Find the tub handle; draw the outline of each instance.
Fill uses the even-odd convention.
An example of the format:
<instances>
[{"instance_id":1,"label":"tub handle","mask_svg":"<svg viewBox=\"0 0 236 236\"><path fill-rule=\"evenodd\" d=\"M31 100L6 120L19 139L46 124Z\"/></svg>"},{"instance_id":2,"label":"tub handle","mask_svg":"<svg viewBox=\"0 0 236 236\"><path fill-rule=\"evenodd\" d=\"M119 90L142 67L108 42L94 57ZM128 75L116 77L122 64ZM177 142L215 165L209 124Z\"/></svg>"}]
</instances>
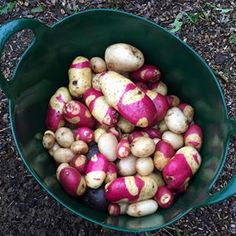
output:
<instances>
[{"instance_id":1,"label":"tub handle","mask_svg":"<svg viewBox=\"0 0 236 236\"><path fill-rule=\"evenodd\" d=\"M230 182L220 191L213 194L208 197L206 201L203 205L209 205L213 204L218 203L236 194L236 175L235 173L232 177ZM236 120L234 120L228 119L229 131L229 135L231 136L236 134Z\"/></svg>"},{"instance_id":2,"label":"tub handle","mask_svg":"<svg viewBox=\"0 0 236 236\"><path fill-rule=\"evenodd\" d=\"M20 31L25 29L29 29L33 31L34 37L32 44L43 34L48 27L45 25L36 20L32 19L16 19L5 24L0 27L0 56L1 56L5 45L8 39L14 34ZM0 87L3 91L5 95L9 98L11 97L11 80L6 80L3 75L1 71L0 72Z\"/></svg>"}]
</instances>

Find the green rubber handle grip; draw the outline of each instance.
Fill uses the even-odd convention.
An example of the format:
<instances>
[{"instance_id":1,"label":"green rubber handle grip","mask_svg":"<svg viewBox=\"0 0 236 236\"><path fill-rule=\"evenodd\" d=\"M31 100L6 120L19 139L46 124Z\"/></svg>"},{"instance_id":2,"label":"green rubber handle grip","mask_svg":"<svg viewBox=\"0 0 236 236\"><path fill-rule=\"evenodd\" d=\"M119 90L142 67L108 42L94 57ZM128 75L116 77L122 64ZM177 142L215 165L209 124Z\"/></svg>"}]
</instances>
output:
<instances>
[{"instance_id":1,"label":"green rubber handle grip","mask_svg":"<svg viewBox=\"0 0 236 236\"><path fill-rule=\"evenodd\" d=\"M45 25L36 20L32 19L16 19L5 24L0 27L0 56L1 56L4 49L4 47L9 38L14 34L20 31L26 29L31 29L34 35L34 39L31 45L34 44L37 39L38 38L43 34L48 27ZM8 98L11 98L11 80L6 80L3 75L1 71L0 72L0 87Z\"/></svg>"}]
</instances>

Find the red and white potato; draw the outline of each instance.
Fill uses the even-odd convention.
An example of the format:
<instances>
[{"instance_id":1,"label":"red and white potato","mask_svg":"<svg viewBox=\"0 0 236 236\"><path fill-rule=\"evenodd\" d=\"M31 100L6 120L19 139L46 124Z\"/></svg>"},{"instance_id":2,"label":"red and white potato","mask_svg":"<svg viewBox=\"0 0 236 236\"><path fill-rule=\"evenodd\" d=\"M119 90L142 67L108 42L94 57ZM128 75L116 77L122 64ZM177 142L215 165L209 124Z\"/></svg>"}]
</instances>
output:
<instances>
[{"instance_id":1,"label":"red and white potato","mask_svg":"<svg viewBox=\"0 0 236 236\"><path fill-rule=\"evenodd\" d=\"M200 150L202 145L202 142L203 134L202 130L200 126L196 124L192 124L192 126L191 124L186 132L185 131L184 138L184 142L186 146L192 146L197 149Z\"/></svg>"},{"instance_id":2,"label":"red and white potato","mask_svg":"<svg viewBox=\"0 0 236 236\"><path fill-rule=\"evenodd\" d=\"M120 116L119 120L118 121L117 125L121 130L121 131L125 133L129 133L133 131L135 127L134 125L129 122L129 121L124 118L125 117Z\"/></svg>"},{"instance_id":3,"label":"red and white potato","mask_svg":"<svg viewBox=\"0 0 236 236\"><path fill-rule=\"evenodd\" d=\"M193 107L188 104L184 103L180 103L178 107L179 107L179 108L187 118L187 119L190 124L193 120L194 115L194 111Z\"/></svg>"},{"instance_id":4,"label":"red and white potato","mask_svg":"<svg viewBox=\"0 0 236 236\"><path fill-rule=\"evenodd\" d=\"M63 114L64 114L64 118L70 123L73 124L78 127L85 127L92 128L94 127L96 122L95 119L94 119L86 106L80 102L76 100L72 100L72 101L67 102L64 107Z\"/></svg>"},{"instance_id":5,"label":"red and white potato","mask_svg":"<svg viewBox=\"0 0 236 236\"><path fill-rule=\"evenodd\" d=\"M88 187L95 189L99 188L103 183L106 177L106 175L108 167L108 162L106 158L103 154L99 153L97 153L89 160L86 171L85 179Z\"/></svg>"},{"instance_id":6,"label":"red and white potato","mask_svg":"<svg viewBox=\"0 0 236 236\"><path fill-rule=\"evenodd\" d=\"M150 138L152 139L157 138L161 138L161 133L158 129L151 127L147 128L142 129L142 131L146 133L147 133Z\"/></svg>"},{"instance_id":7,"label":"red and white potato","mask_svg":"<svg viewBox=\"0 0 236 236\"><path fill-rule=\"evenodd\" d=\"M54 94L51 98L49 104L48 110L46 116L46 128L53 131L54 132L60 127L64 126L65 123L63 115L63 110L65 103L66 103L72 99L70 94L67 88L65 87L60 87Z\"/></svg>"},{"instance_id":8,"label":"red and white potato","mask_svg":"<svg viewBox=\"0 0 236 236\"><path fill-rule=\"evenodd\" d=\"M102 93L102 92L99 91L93 88L90 89L89 89L83 94L83 98L90 111L92 114L96 119L99 122L106 125L111 126L115 125L118 121L118 114L116 110L113 107L109 106Z\"/></svg>"},{"instance_id":9,"label":"red and white potato","mask_svg":"<svg viewBox=\"0 0 236 236\"><path fill-rule=\"evenodd\" d=\"M113 71L109 71L102 74L101 77L101 89L103 93L108 104L113 107L127 120L134 125L141 127L147 127L153 125L156 119L156 110L155 106L149 97L138 88L132 81Z\"/></svg>"},{"instance_id":10,"label":"red and white potato","mask_svg":"<svg viewBox=\"0 0 236 236\"><path fill-rule=\"evenodd\" d=\"M117 178L117 169L116 165L112 162L108 162L108 167L105 180L105 183L108 183L112 181Z\"/></svg>"},{"instance_id":11,"label":"red and white potato","mask_svg":"<svg viewBox=\"0 0 236 236\"><path fill-rule=\"evenodd\" d=\"M190 146L185 146L177 151L173 158L172 158L164 168L163 171L163 177L168 186L172 189L177 190L187 184L191 178L197 171L199 167L201 164L201 157L197 150L194 148Z\"/></svg>"},{"instance_id":12,"label":"red and white potato","mask_svg":"<svg viewBox=\"0 0 236 236\"><path fill-rule=\"evenodd\" d=\"M161 74L160 69L155 66L145 64L147 65L144 65L140 68L139 69L134 71L130 73L132 80L137 81L148 83L149 82L155 82L159 80L160 80Z\"/></svg>"},{"instance_id":13,"label":"red and white potato","mask_svg":"<svg viewBox=\"0 0 236 236\"><path fill-rule=\"evenodd\" d=\"M134 155L130 155L125 158L118 161L117 164L118 172L120 176L131 176L135 174L136 172L136 167L137 157L133 156Z\"/></svg>"},{"instance_id":14,"label":"red and white potato","mask_svg":"<svg viewBox=\"0 0 236 236\"><path fill-rule=\"evenodd\" d=\"M88 144L89 144L94 141L94 135L93 130L87 127L81 127L79 128L78 128L74 130L74 134L75 140L81 140L87 143Z\"/></svg>"},{"instance_id":15,"label":"red and white potato","mask_svg":"<svg viewBox=\"0 0 236 236\"><path fill-rule=\"evenodd\" d=\"M71 166L67 163L62 163L58 165L56 172L56 177L59 182L59 175L61 170L66 167L70 167Z\"/></svg>"},{"instance_id":16,"label":"red and white potato","mask_svg":"<svg viewBox=\"0 0 236 236\"><path fill-rule=\"evenodd\" d=\"M188 128L188 121L186 117L181 110L177 107L171 107L167 112L165 118L164 117L167 126L169 130L177 134L181 134L185 132Z\"/></svg>"},{"instance_id":17,"label":"red and white potato","mask_svg":"<svg viewBox=\"0 0 236 236\"><path fill-rule=\"evenodd\" d=\"M137 173L141 176L146 176L150 175L153 171L154 170L154 166L153 159L150 157L141 157L137 159L136 164L136 169Z\"/></svg>"},{"instance_id":18,"label":"red and white potato","mask_svg":"<svg viewBox=\"0 0 236 236\"><path fill-rule=\"evenodd\" d=\"M58 167L57 172L57 174L59 182L61 183L64 189L69 195L74 196L82 196L86 189L86 184L83 176L81 176L79 172L74 168L66 165L63 163Z\"/></svg>"},{"instance_id":19,"label":"red and white potato","mask_svg":"<svg viewBox=\"0 0 236 236\"><path fill-rule=\"evenodd\" d=\"M116 216L126 214L127 208L128 208L128 204L126 203L110 203L108 207L108 211L109 215Z\"/></svg>"},{"instance_id":20,"label":"red and white potato","mask_svg":"<svg viewBox=\"0 0 236 236\"><path fill-rule=\"evenodd\" d=\"M158 204L161 208L168 208L172 206L174 202L174 195L172 191L165 186L160 186L157 191L154 197L154 199Z\"/></svg>"},{"instance_id":21,"label":"red and white potato","mask_svg":"<svg viewBox=\"0 0 236 236\"><path fill-rule=\"evenodd\" d=\"M94 132L94 139L97 144L99 139L105 132L106 134L106 129L105 129L101 127L97 128Z\"/></svg>"},{"instance_id":22,"label":"red and white potato","mask_svg":"<svg viewBox=\"0 0 236 236\"><path fill-rule=\"evenodd\" d=\"M106 48L105 53L105 60L108 70L110 70L118 72L131 72L136 70L140 68L144 63L144 57L142 52L136 48L131 45L124 43L116 43Z\"/></svg>"},{"instance_id":23,"label":"red and white potato","mask_svg":"<svg viewBox=\"0 0 236 236\"><path fill-rule=\"evenodd\" d=\"M155 106L157 113L156 111L157 119L155 120L160 121L165 117L165 116L169 107L169 105L166 96L164 96L155 92L151 90L146 90L146 94L152 101Z\"/></svg>"},{"instance_id":24,"label":"red and white potato","mask_svg":"<svg viewBox=\"0 0 236 236\"><path fill-rule=\"evenodd\" d=\"M111 127L106 130L108 131L106 132L111 133L116 136L117 140L120 141L122 133L121 132L119 128L115 127Z\"/></svg>"},{"instance_id":25,"label":"red and white potato","mask_svg":"<svg viewBox=\"0 0 236 236\"><path fill-rule=\"evenodd\" d=\"M164 186L165 184L165 183L162 176L161 172L154 172L147 176L147 177L151 178L156 182L157 186L158 189L159 187L160 186Z\"/></svg>"},{"instance_id":26,"label":"red and white potato","mask_svg":"<svg viewBox=\"0 0 236 236\"><path fill-rule=\"evenodd\" d=\"M183 146L184 144L184 142L183 135L174 133L174 132L169 131L165 131L162 135L162 140L163 140L171 144L174 149L176 150Z\"/></svg>"},{"instance_id":27,"label":"red and white potato","mask_svg":"<svg viewBox=\"0 0 236 236\"><path fill-rule=\"evenodd\" d=\"M146 176L145 177L137 176L128 176L126 177L120 177L109 183L105 185L105 196L108 201L113 202L123 202L130 203L134 202L148 199L153 198L157 190L157 185L155 181L151 178Z\"/></svg>"},{"instance_id":28,"label":"red and white potato","mask_svg":"<svg viewBox=\"0 0 236 236\"><path fill-rule=\"evenodd\" d=\"M131 152L134 156L141 157L146 157L150 156L154 153L155 149L155 144L151 138L147 137L142 137L135 139L131 144Z\"/></svg>"},{"instance_id":29,"label":"red and white potato","mask_svg":"<svg viewBox=\"0 0 236 236\"><path fill-rule=\"evenodd\" d=\"M146 132L142 131L138 130L140 131L135 131L130 134L129 133L128 139L129 143L131 143L137 139L141 137L149 137L149 136Z\"/></svg>"},{"instance_id":30,"label":"red and white potato","mask_svg":"<svg viewBox=\"0 0 236 236\"><path fill-rule=\"evenodd\" d=\"M145 91L149 89L148 88L147 84L146 84L142 82L135 82L135 84L138 88L144 92L147 92Z\"/></svg>"},{"instance_id":31,"label":"red and white potato","mask_svg":"<svg viewBox=\"0 0 236 236\"><path fill-rule=\"evenodd\" d=\"M116 139L115 135L114 135L110 133L105 133L101 135L98 141L98 147L100 152L105 155L108 161L115 161L117 158L116 154L116 150L118 143L117 139Z\"/></svg>"},{"instance_id":32,"label":"red and white potato","mask_svg":"<svg viewBox=\"0 0 236 236\"><path fill-rule=\"evenodd\" d=\"M118 144L116 150L116 155L118 159L122 159L128 157L131 151L130 145L127 136L126 138L122 138Z\"/></svg>"},{"instance_id":33,"label":"red and white potato","mask_svg":"<svg viewBox=\"0 0 236 236\"><path fill-rule=\"evenodd\" d=\"M58 148L54 151L53 156L54 160L58 163L63 163L70 162L74 156L74 153L70 150L72 149L67 148L64 148L60 147Z\"/></svg>"},{"instance_id":34,"label":"red and white potato","mask_svg":"<svg viewBox=\"0 0 236 236\"><path fill-rule=\"evenodd\" d=\"M159 81L155 83L151 83L148 85L149 89L155 92L164 96L166 96L168 91L166 84L161 81Z\"/></svg>"},{"instance_id":35,"label":"red and white potato","mask_svg":"<svg viewBox=\"0 0 236 236\"><path fill-rule=\"evenodd\" d=\"M153 141L155 145L160 141L162 140L159 138L153 138Z\"/></svg>"},{"instance_id":36,"label":"red and white potato","mask_svg":"<svg viewBox=\"0 0 236 236\"><path fill-rule=\"evenodd\" d=\"M43 144L44 148L49 150L50 149L53 147L56 141L55 137L55 133L50 130L46 130L48 131L45 131L43 138L42 143Z\"/></svg>"},{"instance_id":37,"label":"red and white potato","mask_svg":"<svg viewBox=\"0 0 236 236\"><path fill-rule=\"evenodd\" d=\"M140 217L152 214L156 212L158 208L158 205L156 201L151 199L149 200L145 200L133 203L129 205L128 206L126 213L130 216L136 217Z\"/></svg>"},{"instance_id":38,"label":"red and white potato","mask_svg":"<svg viewBox=\"0 0 236 236\"><path fill-rule=\"evenodd\" d=\"M104 60L102 58L98 57L94 57L90 59L91 69L92 67L93 72L98 73L102 73L100 72L106 71L107 67L106 69L106 64Z\"/></svg>"},{"instance_id":39,"label":"red and white potato","mask_svg":"<svg viewBox=\"0 0 236 236\"><path fill-rule=\"evenodd\" d=\"M72 96L76 97L80 97L87 89L91 88L91 86L92 74L90 61L86 58L82 56L77 56L73 61L68 72L69 80L69 90Z\"/></svg>"},{"instance_id":40,"label":"red and white potato","mask_svg":"<svg viewBox=\"0 0 236 236\"><path fill-rule=\"evenodd\" d=\"M60 127L55 133L55 137L57 142L60 146L65 148L69 148L74 141L74 136L72 131L68 128L64 127Z\"/></svg>"},{"instance_id":41,"label":"red and white potato","mask_svg":"<svg viewBox=\"0 0 236 236\"><path fill-rule=\"evenodd\" d=\"M88 147L87 143L81 140L78 140L72 143L70 148L72 152L76 155L77 154L85 154L87 153L89 148Z\"/></svg>"},{"instance_id":42,"label":"red and white potato","mask_svg":"<svg viewBox=\"0 0 236 236\"><path fill-rule=\"evenodd\" d=\"M86 171L88 161L85 155L77 155L79 156L74 156L70 162L69 163L71 167L73 167L78 170L81 175L84 175Z\"/></svg>"},{"instance_id":43,"label":"red and white potato","mask_svg":"<svg viewBox=\"0 0 236 236\"><path fill-rule=\"evenodd\" d=\"M97 89L95 90L101 91L101 88L100 77L102 73L97 73L99 74L93 74L92 77L92 88Z\"/></svg>"},{"instance_id":44,"label":"red and white potato","mask_svg":"<svg viewBox=\"0 0 236 236\"><path fill-rule=\"evenodd\" d=\"M180 103L180 99L175 95L168 95L167 98L168 103L170 108L173 107L177 107Z\"/></svg>"},{"instance_id":45,"label":"red and white potato","mask_svg":"<svg viewBox=\"0 0 236 236\"><path fill-rule=\"evenodd\" d=\"M175 152L174 148L167 142L162 140L156 145L156 149L154 155L154 164L156 169L160 171L162 171L165 166L166 166L170 159L174 156Z\"/></svg>"}]
</instances>

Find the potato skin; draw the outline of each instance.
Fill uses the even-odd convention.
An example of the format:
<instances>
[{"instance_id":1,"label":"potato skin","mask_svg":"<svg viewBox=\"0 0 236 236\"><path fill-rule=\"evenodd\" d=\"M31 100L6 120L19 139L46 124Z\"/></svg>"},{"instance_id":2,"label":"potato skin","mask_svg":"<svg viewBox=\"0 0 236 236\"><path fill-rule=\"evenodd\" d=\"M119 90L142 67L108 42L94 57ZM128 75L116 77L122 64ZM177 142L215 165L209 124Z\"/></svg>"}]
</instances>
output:
<instances>
[{"instance_id":1,"label":"potato skin","mask_svg":"<svg viewBox=\"0 0 236 236\"><path fill-rule=\"evenodd\" d=\"M117 169L116 165L112 162L108 162L108 167L106 176L105 183L107 183L111 182L115 179L117 178Z\"/></svg>"},{"instance_id":2,"label":"potato skin","mask_svg":"<svg viewBox=\"0 0 236 236\"><path fill-rule=\"evenodd\" d=\"M91 88L92 73L91 69L91 65L88 59L82 56L77 56L73 61L68 72L69 80L69 90L73 97L80 97L87 89Z\"/></svg>"},{"instance_id":3,"label":"potato skin","mask_svg":"<svg viewBox=\"0 0 236 236\"><path fill-rule=\"evenodd\" d=\"M174 133L174 132L169 131L165 131L162 135L162 140L163 140L171 144L175 150L176 150L183 146L184 144L183 135Z\"/></svg>"},{"instance_id":4,"label":"potato skin","mask_svg":"<svg viewBox=\"0 0 236 236\"><path fill-rule=\"evenodd\" d=\"M96 73L100 73L104 71L106 71L107 67L106 69L106 64L104 60L102 58L98 57L94 57L90 59L90 62L92 70Z\"/></svg>"},{"instance_id":5,"label":"potato skin","mask_svg":"<svg viewBox=\"0 0 236 236\"><path fill-rule=\"evenodd\" d=\"M148 85L149 89L155 92L164 96L166 96L168 91L168 89L166 85L166 84L161 81L159 81L155 83L151 83Z\"/></svg>"},{"instance_id":6,"label":"potato skin","mask_svg":"<svg viewBox=\"0 0 236 236\"><path fill-rule=\"evenodd\" d=\"M193 120L194 114L194 108L188 104L186 103L180 103L178 107L179 107L179 108L187 118L187 119L190 124Z\"/></svg>"},{"instance_id":7,"label":"potato skin","mask_svg":"<svg viewBox=\"0 0 236 236\"><path fill-rule=\"evenodd\" d=\"M88 151L88 147L87 143L81 140L78 140L72 143L70 148L73 153L76 154L86 154Z\"/></svg>"},{"instance_id":8,"label":"potato skin","mask_svg":"<svg viewBox=\"0 0 236 236\"><path fill-rule=\"evenodd\" d=\"M126 157L127 158L122 159L117 162L117 166L119 175L124 176L131 176L135 174L136 172L136 165L137 157L133 156L134 155L130 155Z\"/></svg>"},{"instance_id":9,"label":"potato skin","mask_svg":"<svg viewBox=\"0 0 236 236\"><path fill-rule=\"evenodd\" d=\"M158 189L157 193L155 194L154 199L158 204L161 208L166 208L164 209L171 207L173 205L174 201L174 195L172 191L165 186L160 186Z\"/></svg>"},{"instance_id":10,"label":"potato skin","mask_svg":"<svg viewBox=\"0 0 236 236\"><path fill-rule=\"evenodd\" d=\"M184 137L184 141L186 146L192 146L198 150L200 150L202 145L203 134L202 130L200 126L196 124L192 124L192 126L191 124L186 132L185 131Z\"/></svg>"},{"instance_id":11,"label":"potato skin","mask_svg":"<svg viewBox=\"0 0 236 236\"><path fill-rule=\"evenodd\" d=\"M131 151L130 146L128 139L129 138L122 138L118 144L116 150L116 155L118 159L122 159L128 157Z\"/></svg>"},{"instance_id":12,"label":"potato skin","mask_svg":"<svg viewBox=\"0 0 236 236\"><path fill-rule=\"evenodd\" d=\"M88 161L85 155L77 155L79 156L74 156L70 162L69 163L71 167L73 167L78 170L81 175L85 174L86 169L87 167L87 163Z\"/></svg>"},{"instance_id":13,"label":"potato skin","mask_svg":"<svg viewBox=\"0 0 236 236\"><path fill-rule=\"evenodd\" d=\"M154 166L153 161L151 157L141 157L137 159L136 164L136 169L137 173L141 176L147 176L153 172L154 168Z\"/></svg>"},{"instance_id":14,"label":"potato skin","mask_svg":"<svg viewBox=\"0 0 236 236\"><path fill-rule=\"evenodd\" d=\"M134 125L129 122L129 121L124 118L125 117L120 116L119 120L118 121L117 126L123 131L121 132L128 133L129 133L133 131L135 127Z\"/></svg>"},{"instance_id":15,"label":"potato skin","mask_svg":"<svg viewBox=\"0 0 236 236\"><path fill-rule=\"evenodd\" d=\"M108 70L110 70L118 72L129 72L134 71L141 67L144 63L144 57L141 51L131 45L124 43L117 43L112 45L111 45L106 49L105 54L105 59L107 66Z\"/></svg>"},{"instance_id":16,"label":"potato skin","mask_svg":"<svg viewBox=\"0 0 236 236\"><path fill-rule=\"evenodd\" d=\"M74 130L74 134L75 140L81 140L87 143L88 144L89 144L94 141L94 135L93 130L87 127L81 127L79 128L78 128Z\"/></svg>"},{"instance_id":17,"label":"potato skin","mask_svg":"<svg viewBox=\"0 0 236 236\"><path fill-rule=\"evenodd\" d=\"M68 148L62 148L60 147L54 151L53 156L54 160L58 163L61 163L70 162L74 156L74 153Z\"/></svg>"},{"instance_id":18,"label":"potato skin","mask_svg":"<svg viewBox=\"0 0 236 236\"><path fill-rule=\"evenodd\" d=\"M65 127L60 127L55 133L56 140L59 145L66 148L69 148L74 141L74 137L73 133L69 128Z\"/></svg>"},{"instance_id":19,"label":"potato skin","mask_svg":"<svg viewBox=\"0 0 236 236\"><path fill-rule=\"evenodd\" d=\"M55 135L54 132L50 131L52 130L48 130L46 131L45 132L43 138L42 143L45 149L49 149L48 150L52 148L54 145L56 141L55 139Z\"/></svg>"}]
</instances>

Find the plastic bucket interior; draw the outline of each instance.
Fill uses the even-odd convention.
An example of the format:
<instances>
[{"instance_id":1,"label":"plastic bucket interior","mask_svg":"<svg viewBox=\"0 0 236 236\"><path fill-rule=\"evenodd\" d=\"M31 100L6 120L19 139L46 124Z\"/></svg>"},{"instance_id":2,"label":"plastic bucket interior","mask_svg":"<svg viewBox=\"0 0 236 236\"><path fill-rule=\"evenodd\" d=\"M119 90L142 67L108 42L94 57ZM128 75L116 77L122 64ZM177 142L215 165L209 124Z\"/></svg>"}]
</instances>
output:
<instances>
[{"instance_id":1,"label":"plastic bucket interior","mask_svg":"<svg viewBox=\"0 0 236 236\"><path fill-rule=\"evenodd\" d=\"M228 118L224 97L221 89L214 75L207 65L196 52L176 37L164 29L150 21L130 14L114 10L99 9L82 12L64 19L52 27L48 27L35 20L29 19L23 19L15 20L4 25L0 29L0 50L2 51L9 37L22 29L31 29L34 34L34 40L19 62L12 79L7 82L0 72L0 85L9 100L9 108L12 131L16 145L22 159L31 173L46 190L51 195L59 202L76 214L99 225L117 230L133 232L140 232L153 230L161 228L176 221L195 207L210 204L221 201L235 193L236 189L235 175L231 182L220 192L210 196L209 193L224 164L230 137L236 130L236 123ZM127 216L112 217L105 213L96 211L80 202L80 200L67 195L57 181L55 175L56 167L53 160L43 148L41 142L42 136L45 129L45 117L49 100L57 88L68 85L68 79L67 72L70 64L74 57L81 55L88 57L99 56L103 57L107 46L117 42L124 42L134 45L144 53L146 62L157 65L161 68L163 81L168 85L169 94L176 94L181 100L191 104L195 109L195 122L202 126L204 133L204 143L201 153L203 160L202 164L186 193L177 200L173 207L165 210L159 209L155 214L140 218L134 218Z\"/></svg>"}]
</instances>

